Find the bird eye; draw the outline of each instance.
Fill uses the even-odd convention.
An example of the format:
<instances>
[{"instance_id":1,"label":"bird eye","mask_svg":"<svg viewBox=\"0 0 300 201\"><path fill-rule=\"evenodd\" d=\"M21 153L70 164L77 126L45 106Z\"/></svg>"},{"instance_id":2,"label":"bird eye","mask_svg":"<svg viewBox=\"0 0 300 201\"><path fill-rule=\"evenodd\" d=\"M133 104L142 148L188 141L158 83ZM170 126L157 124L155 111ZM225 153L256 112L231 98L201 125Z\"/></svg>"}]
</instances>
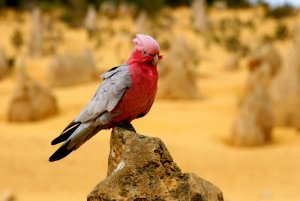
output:
<instances>
[{"instance_id":1,"label":"bird eye","mask_svg":"<svg viewBox=\"0 0 300 201\"><path fill-rule=\"evenodd\" d=\"M147 51L142 51L142 54L146 56L149 56L149 52L148 54Z\"/></svg>"}]
</instances>

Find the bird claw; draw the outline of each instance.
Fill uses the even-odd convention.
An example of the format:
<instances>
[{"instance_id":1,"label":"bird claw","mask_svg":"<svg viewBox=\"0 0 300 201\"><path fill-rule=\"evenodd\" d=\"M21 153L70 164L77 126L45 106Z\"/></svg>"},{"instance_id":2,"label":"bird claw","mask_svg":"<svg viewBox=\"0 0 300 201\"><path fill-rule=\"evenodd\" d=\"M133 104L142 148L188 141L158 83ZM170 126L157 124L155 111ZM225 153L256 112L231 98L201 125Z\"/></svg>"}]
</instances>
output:
<instances>
[{"instance_id":1,"label":"bird claw","mask_svg":"<svg viewBox=\"0 0 300 201\"><path fill-rule=\"evenodd\" d=\"M120 122L115 126L123 128L130 131L136 132L136 131L132 124L130 123L124 122Z\"/></svg>"}]
</instances>

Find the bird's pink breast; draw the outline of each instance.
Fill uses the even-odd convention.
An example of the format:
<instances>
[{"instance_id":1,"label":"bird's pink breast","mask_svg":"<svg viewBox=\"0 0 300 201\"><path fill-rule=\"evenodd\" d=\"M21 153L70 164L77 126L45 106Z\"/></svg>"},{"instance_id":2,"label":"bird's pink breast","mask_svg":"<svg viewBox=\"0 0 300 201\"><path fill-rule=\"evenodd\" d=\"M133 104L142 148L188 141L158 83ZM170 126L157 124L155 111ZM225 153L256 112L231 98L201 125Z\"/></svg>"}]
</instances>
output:
<instances>
[{"instance_id":1,"label":"bird's pink breast","mask_svg":"<svg viewBox=\"0 0 300 201\"><path fill-rule=\"evenodd\" d=\"M124 96L121 101L114 109L112 113L121 113L114 118L114 122L126 121L130 122L134 119L139 115L148 112L152 105L156 94L157 89L157 85L158 75L156 66L152 66L140 65L132 64L134 65L130 65L129 69L132 83L130 88L126 91Z\"/></svg>"}]
</instances>

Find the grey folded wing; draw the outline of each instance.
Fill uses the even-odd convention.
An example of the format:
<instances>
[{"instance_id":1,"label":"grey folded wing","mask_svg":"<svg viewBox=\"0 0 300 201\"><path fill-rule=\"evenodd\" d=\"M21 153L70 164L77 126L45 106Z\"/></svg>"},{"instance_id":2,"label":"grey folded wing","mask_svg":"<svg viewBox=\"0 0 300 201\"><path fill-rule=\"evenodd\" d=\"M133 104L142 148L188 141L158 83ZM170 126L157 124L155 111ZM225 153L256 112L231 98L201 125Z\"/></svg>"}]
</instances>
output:
<instances>
[{"instance_id":1,"label":"grey folded wing","mask_svg":"<svg viewBox=\"0 0 300 201\"><path fill-rule=\"evenodd\" d=\"M101 76L104 80L98 88L94 96L85 108L77 117L73 122L85 122L89 121L94 120L102 114L107 111L112 111L116 106L122 98L125 92L131 85L131 80L129 70L129 66L126 64L120 66L112 68L112 69L102 74Z\"/></svg>"}]
</instances>

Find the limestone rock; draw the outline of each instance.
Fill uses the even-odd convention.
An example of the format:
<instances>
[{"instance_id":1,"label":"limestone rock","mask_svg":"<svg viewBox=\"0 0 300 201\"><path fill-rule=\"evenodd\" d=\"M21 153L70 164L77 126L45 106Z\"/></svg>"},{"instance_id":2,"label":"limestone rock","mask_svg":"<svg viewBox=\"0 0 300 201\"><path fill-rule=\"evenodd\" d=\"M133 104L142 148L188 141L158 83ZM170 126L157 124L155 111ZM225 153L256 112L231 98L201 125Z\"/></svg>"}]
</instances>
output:
<instances>
[{"instance_id":1,"label":"limestone rock","mask_svg":"<svg viewBox=\"0 0 300 201\"><path fill-rule=\"evenodd\" d=\"M43 35L42 31L43 29L42 27L41 12L39 8L34 8L34 9L32 12L32 21L29 45L29 54L34 57L39 57L42 55L43 41Z\"/></svg>"},{"instance_id":2,"label":"limestone rock","mask_svg":"<svg viewBox=\"0 0 300 201\"><path fill-rule=\"evenodd\" d=\"M67 54L57 55L52 58L49 65L47 75L48 80L50 85L55 87L60 86L66 86L83 83L92 81L98 79L98 71L97 73L95 62L93 58L92 53L87 49L78 56Z\"/></svg>"},{"instance_id":3,"label":"limestone rock","mask_svg":"<svg viewBox=\"0 0 300 201\"><path fill-rule=\"evenodd\" d=\"M110 1L103 1L105 2L101 3L100 12L103 16L107 16L111 18L116 16L118 11L116 6L114 2Z\"/></svg>"},{"instance_id":4,"label":"limestone rock","mask_svg":"<svg viewBox=\"0 0 300 201\"><path fill-rule=\"evenodd\" d=\"M176 42L171 48L167 58L163 59L159 66L159 77L160 75L157 97L163 99L196 99L200 97L197 87L197 66L199 57L197 53L193 47L188 46L183 38L179 38Z\"/></svg>"},{"instance_id":5,"label":"limestone rock","mask_svg":"<svg viewBox=\"0 0 300 201\"><path fill-rule=\"evenodd\" d=\"M107 178L99 183L88 196L88 201L96 201L113 200L117 201L126 200L163 200L167 201L176 200L223 201L222 192L212 184L202 179L191 173L182 173L180 169L173 160L166 147L160 139L141 135L119 128L114 128L111 135L110 148L111 148L108 163L108 169Z\"/></svg>"},{"instance_id":6,"label":"limestone rock","mask_svg":"<svg viewBox=\"0 0 300 201\"><path fill-rule=\"evenodd\" d=\"M85 27L88 33L89 38L91 39L95 36L98 29L97 24L97 13L96 9L94 5L89 5L85 20Z\"/></svg>"},{"instance_id":7,"label":"limestone rock","mask_svg":"<svg viewBox=\"0 0 300 201\"><path fill-rule=\"evenodd\" d=\"M194 26L197 31L206 31L208 28L208 20L207 18L205 8L206 10L206 5L205 0L194 0L192 4L192 8L194 13Z\"/></svg>"},{"instance_id":8,"label":"limestone rock","mask_svg":"<svg viewBox=\"0 0 300 201\"><path fill-rule=\"evenodd\" d=\"M242 106L239 113L234 121L233 126L231 139L233 144L239 146L253 146L262 145L270 141L271 139L273 123L273 116L271 103L269 98L264 87L259 86L253 90L251 94L249 94Z\"/></svg>"},{"instance_id":9,"label":"limestone rock","mask_svg":"<svg viewBox=\"0 0 300 201\"><path fill-rule=\"evenodd\" d=\"M253 49L250 57L248 65L249 71L248 77L246 82L246 86L242 96L241 101L242 102L247 98L249 94L251 94L253 90L255 90L257 86L263 86L266 90L268 93L271 84L273 81L275 76L277 75L281 68L281 59L279 54L272 44L269 42L263 42Z\"/></svg>"},{"instance_id":10,"label":"limestone rock","mask_svg":"<svg viewBox=\"0 0 300 201\"><path fill-rule=\"evenodd\" d=\"M141 11L137 17L136 20L135 24L136 28L136 33L151 33L151 25L150 20L147 13L145 11Z\"/></svg>"},{"instance_id":11,"label":"limestone rock","mask_svg":"<svg viewBox=\"0 0 300 201\"><path fill-rule=\"evenodd\" d=\"M294 32L294 35L286 54L284 62L283 67L274 80L270 88L270 96L272 101L275 121L275 124L279 126L287 126L294 127L300 129L300 110L299 112L300 105L300 56L299 58L300 50L300 25L297 26Z\"/></svg>"},{"instance_id":12,"label":"limestone rock","mask_svg":"<svg viewBox=\"0 0 300 201\"><path fill-rule=\"evenodd\" d=\"M238 69L239 67L239 57L236 55L231 55L229 56L225 59L224 66L223 65L224 70L229 71L233 71Z\"/></svg>"},{"instance_id":13,"label":"limestone rock","mask_svg":"<svg viewBox=\"0 0 300 201\"><path fill-rule=\"evenodd\" d=\"M43 44L42 51L43 55L52 55L56 53L57 49L60 45L60 44L64 39L64 35L59 26L56 22L56 20L54 16L48 14L43 17L43 25L42 23L43 31Z\"/></svg>"},{"instance_id":14,"label":"limestone rock","mask_svg":"<svg viewBox=\"0 0 300 201\"><path fill-rule=\"evenodd\" d=\"M228 9L228 6L226 2L224 1L214 1L213 3L213 7L219 10L223 11Z\"/></svg>"},{"instance_id":15,"label":"limestone rock","mask_svg":"<svg viewBox=\"0 0 300 201\"><path fill-rule=\"evenodd\" d=\"M16 199L16 198L11 192L7 191L5 192L4 192L2 197L2 201L15 201Z\"/></svg>"},{"instance_id":16,"label":"limestone rock","mask_svg":"<svg viewBox=\"0 0 300 201\"><path fill-rule=\"evenodd\" d=\"M251 54L248 62L248 66L251 71L255 71L260 65L264 64L268 64L270 69L270 76L274 77L279 71L281 68L281 60L280 56L278 52L271 42L267 41L263 41L263 42L258 43L258 45L254 46L251 52Z\"/></svg>"},{"instance_id":17,"label":"limestone rock","mask_svg":"<svg viewBox=\"0 0 300 201\"><path fill-rule=\"evenodd\" d=\"M123 1L124 2L120 2L120 5L119 3L117 14L118 12L118 17L125 17L132 16L135 11L135 8L133 4L132 3Z\"/></svg>"},{"instance_id":18,"label":"limestone rock","mask_svg":"<svg viewBox=\"0 0 300 201\"><path fill-rule=\"evenodd\" d=\"M58 113L58 107L56 99L50 92L49 90L42 86L36 81L30 78L26 73L22 66L19 70L19 76L17 85L12 95L12 98L9 106L8 113L8 121L16 122L33 121L39 120L54 115Z\"/></svg>"}]
</instances>

